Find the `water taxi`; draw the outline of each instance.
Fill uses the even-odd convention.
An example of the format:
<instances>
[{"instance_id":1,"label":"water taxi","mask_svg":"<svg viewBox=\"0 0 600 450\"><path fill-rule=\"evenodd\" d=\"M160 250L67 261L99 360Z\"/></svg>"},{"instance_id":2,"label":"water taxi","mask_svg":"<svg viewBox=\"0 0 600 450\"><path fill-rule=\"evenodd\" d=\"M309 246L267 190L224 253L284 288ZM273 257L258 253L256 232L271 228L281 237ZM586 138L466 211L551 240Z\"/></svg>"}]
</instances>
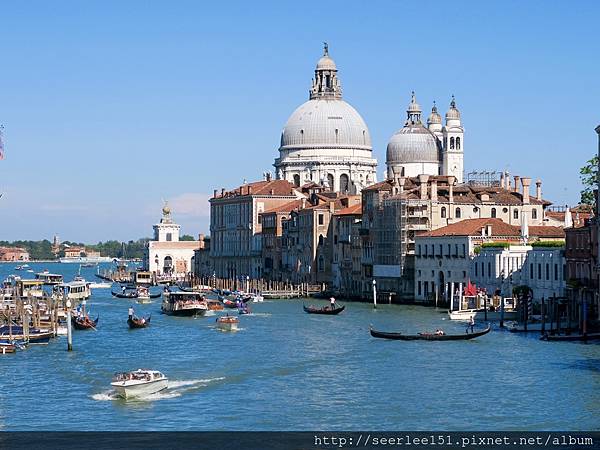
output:
<instances>
[{"instance_id":1,"label":"water taxi","mask_svg":"<svg viewBox=\"0 0 600 450\"><path fill-rule=\"evenodd\" d=\"M506 321L518 320L518 312L515 306L515 302L513 298L493 298L491 302L486 303L485 297L481 296L468 296L464 295L461 300L455 298L455 306L458 306L458 309L448 311L449 318L452 320L469 321L471 317L476 321L498 321L502 319ZM502 314L500 301L504 301L504 311Z\"/></svg>"},{"instance_id":2,"label":"water taxi","mask_svg":"<svg viewBox=\"0 0 600 450\"><path fill-rule=\"evenodd\" d=\"M137 270L131 273L131 280L134 284L139 285L147 285L149 286L154 284L153 273L148 271L143 271Z\"/></svg>"},{"instance_id":3,"label":"water taxi","mask_svg":"<svg viewBox=\"0 0 600 450\"><path fill-rule=\"evenodd\" d=\"M119 396L125 399L142 397L162 391L168 387L168 380L166 376L159 371L144 369L139 369L135 371L114 374L111 384Z\"/></svg>"},{"instance_id":4,"label":"water taxi","mask_svg":"<svg viewBox=\"0 0 600 450\"><path fill-rule=\"evenodd\" d=\"M218 328L224 331L238 331L239 321L238 317L228 315L226 316L220 317L216 320Z\"/></svg>"},{"instance_id":5,"label":"water taxi","mask_svg":"<svg viewBox=\"0 0 600 450\"><path fill-rule=\"evenodd\" d=\"M161 312L168 315L183 316L188 316L205 315L208 309L208 305L201 293L194 292L165 292L163 295L163 301L161 307Z\"/></svg>"}]
</instances>

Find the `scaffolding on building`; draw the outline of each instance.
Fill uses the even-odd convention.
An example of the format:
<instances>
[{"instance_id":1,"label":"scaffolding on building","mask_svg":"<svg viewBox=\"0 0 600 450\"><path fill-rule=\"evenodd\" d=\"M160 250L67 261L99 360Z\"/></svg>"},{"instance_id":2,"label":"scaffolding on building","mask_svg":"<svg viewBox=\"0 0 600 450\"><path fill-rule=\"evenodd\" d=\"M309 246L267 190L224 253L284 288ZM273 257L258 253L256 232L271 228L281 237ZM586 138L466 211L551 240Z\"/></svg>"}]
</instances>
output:
<instances>
[{"instance_id":1,"label":"scaffolding on building","mask_svg":"<svg viewBox=\"0 0 600 450\"><path fill-rule=\"evenodd\" d=\"M472 186L499 187L501 187L501 179L502 171L472 171L467 173L466 179L468 184Z\"/></svg>"}]
</instances>

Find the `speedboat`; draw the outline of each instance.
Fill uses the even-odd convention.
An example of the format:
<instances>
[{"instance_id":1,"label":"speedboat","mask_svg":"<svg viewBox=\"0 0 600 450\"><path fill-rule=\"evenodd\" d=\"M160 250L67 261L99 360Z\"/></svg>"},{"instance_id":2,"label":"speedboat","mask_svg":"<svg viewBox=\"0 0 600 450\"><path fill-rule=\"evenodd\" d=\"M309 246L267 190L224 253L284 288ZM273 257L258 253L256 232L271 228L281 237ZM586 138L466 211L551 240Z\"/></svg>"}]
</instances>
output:
<instances>
[{"instance_id":1,"label":"speedboat","mask_svg":"<svg viewBox=\"0 0 600 450\"><path fill-rule=\"evenodd\" d=\"M119 396L125 399L142 397L162 391L168 387L168 380L165 375L158 371L146 369L139 369L134 371L119 373L115 374L112 380L111 385L115 390Z\"/></svg>"},{"instance_id":2,"label":"speedboat","mask_svg":"<svg viewBox=\"0 0 600 450\"><path fill-rule=\"evenodd\" d=\"M253 294L252 301L254 303L262 302L264 301L264 297L260 294L255 294L254 296Z\"/></svg>"},{"instance_id":3,"label":"speedboat","mask_svg":"<svg viewBox=\"0 0 600 450\"><path fill-rule=\"evenodd\" d=\"M239 321L238 317L226 315L228 316L223 316L218 318L216 322L217 322L217 327L222 330L227 331L237 331L238 329Z\"/></svg>"}]
</instances>

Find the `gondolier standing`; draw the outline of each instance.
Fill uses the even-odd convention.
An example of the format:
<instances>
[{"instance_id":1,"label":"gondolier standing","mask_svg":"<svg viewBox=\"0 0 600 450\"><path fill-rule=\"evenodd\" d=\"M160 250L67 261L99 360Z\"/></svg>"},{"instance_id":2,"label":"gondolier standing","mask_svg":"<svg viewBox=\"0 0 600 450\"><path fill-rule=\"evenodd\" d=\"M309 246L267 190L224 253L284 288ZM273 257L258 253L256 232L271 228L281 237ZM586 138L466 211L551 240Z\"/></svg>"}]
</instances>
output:
<instances>
[{"instance_id":1,"label":"gondolier standing","mask_svg":"<svg viewBox=\"0 0 600 450\"><path fill-rule=\"evenodd\" d=\"M467 328L467 333L468 333L470 327L471 333L475 332L474 331L474 326L475 324L473 316L470 316L469 324Z\"/></svg>"},{"instance_id":2,"label":"gondolier standing","mask_svg":"<svg viewBox=\"0 0 600 450\"><path fill-rule=\"evenodd\" d=\"M129 319L132 320L134 316L134 311L133 307L129 307L128 311Z\"/></svg>"},{"instance_id":3,"label":"gondolier standing","mask_svg":"<svg viewBox=\"0 0 600 450\"><path fill-rule=\"evenodd\" d=\"M334 310L335 308L335 299L336 298L332 297L330 299L330 306L331 310Z\"/></svg>"}]
</instances>

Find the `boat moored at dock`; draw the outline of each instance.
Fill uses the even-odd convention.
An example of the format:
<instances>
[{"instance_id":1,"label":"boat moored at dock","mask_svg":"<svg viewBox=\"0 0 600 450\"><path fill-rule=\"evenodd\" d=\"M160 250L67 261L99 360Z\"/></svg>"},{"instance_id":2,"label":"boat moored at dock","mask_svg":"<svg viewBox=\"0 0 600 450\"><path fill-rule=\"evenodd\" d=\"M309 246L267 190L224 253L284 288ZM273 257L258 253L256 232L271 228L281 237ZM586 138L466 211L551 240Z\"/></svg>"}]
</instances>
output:
<instances>
[{"instance_id":1,"label":"boat moored at dock","mask_svg":"<svg viewBox=\"0 0 600 450\"><path fill-rule=\"evenodd\" d=\"M64 282L63 277L63 275L59 274L53 274L46 271L41 272L36 274L36 278L37 280L41 280L45 285L58 285L63 283Z\"/></svg>"}]
</instances>

